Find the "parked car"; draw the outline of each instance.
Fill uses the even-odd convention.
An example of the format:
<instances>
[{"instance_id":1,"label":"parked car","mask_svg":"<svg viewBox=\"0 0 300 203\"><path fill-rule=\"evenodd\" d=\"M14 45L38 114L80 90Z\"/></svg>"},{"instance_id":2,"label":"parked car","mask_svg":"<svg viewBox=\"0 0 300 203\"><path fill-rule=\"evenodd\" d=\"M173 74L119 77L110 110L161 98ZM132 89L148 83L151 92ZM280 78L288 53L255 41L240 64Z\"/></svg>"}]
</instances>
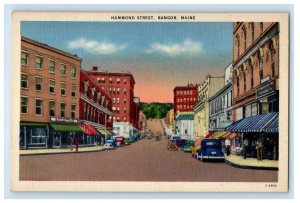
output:
<instances>
[{"instance_id":1,"label":"parked car","mask_svg":"<svg viewBox=\"0 0 300 203\"><path fill-rule=\"evenodd\" d=\"M168 140L167 149L170 151L177 151L178 149L178 147L176 145L176 140Z\"/></svg>"},{"instance_id":2,"label":"parked car","mask_svg":"<svg viewBox=\"0 0 300 203\"><path fill-rule=\"evenodd\" d=\"M109 140L106 140L104 146L103 145L104 149L115 149L117 146L115 140L111 139L107 139Z\"/></svg>"},{"instance_id":3,"label":"parked car","mask_svg":"<svg viewBox=\"0 0 300 203\"><path fill-rule=\"evenodd\" d=\"M193 140L186 140L184 144L183 151L186 152L191 152L192 151L192 147L194 147L195 143L195 141Z\"/></svg>"},{"instance_id":4,"label":"parked car","mask_svg":"<svg viewBox=\"0 0 300 203\"><path fill-rule=\"evenodd\" d=\"M129 138L125 138L124 143L126 145L130 145L132 143L129 142Z\"/></svg>"},{"instance_id":5,"label":"parked car","mask_svg":"<svg viewBox=\"0 0 300 203\"><path fill-rule=\"evenodd\" d=\"M179 138L181 139L177 139L176 142L177 147L183 150L183 149L186 139L185 139Z\"/></svg>"},{"instance_id":6,"label":"parked car","mask_svg":"<svg viewBox=\"0 0 300 203\"><path fill-rule=\"evenodd\" d=\"M224 154L222 151L222 144L220 140L212 139L203 139L201 142L201 147L197 152L197 159L199 159L202 161L205 159L211 159L220 160L224 160Z\"/></svg>"},{"instance_id":7,"label":"parked car","mask_svg":"<svg viewBox=\"0 0 300 203\"><path fill-rule=\"evenodd\" d=\"M122 136L117 136L116 138L115 136L116 143L118 147L120 146L124 146L125 144L125 138Z\"/></svg>"},{"instance_id":8,"label":"parked car","mask_svg":"<svg viewBox=\"0 0 300 203\"><path fill-rule=\"evenodd\" d=\"M129 143L134 143L136 140L134 136L129 136Z\"/></svg>"}]
</instances>

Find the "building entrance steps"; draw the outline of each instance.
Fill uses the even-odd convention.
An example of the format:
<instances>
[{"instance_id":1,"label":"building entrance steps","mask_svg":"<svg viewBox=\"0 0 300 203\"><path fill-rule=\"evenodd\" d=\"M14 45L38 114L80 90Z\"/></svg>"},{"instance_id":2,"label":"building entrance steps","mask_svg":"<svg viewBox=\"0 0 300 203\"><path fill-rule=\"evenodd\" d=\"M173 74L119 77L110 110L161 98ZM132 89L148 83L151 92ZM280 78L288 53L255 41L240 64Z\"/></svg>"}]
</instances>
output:
<instances>
[{"instance_id":1,"label":"building entrance steps","mask_svg":"<svg viewBox=\"0 0 300 203\"><path fill-rule=\"evenodd\" d=\"M35 155L52 154L70 153L76 153L76 147L74 144L73 149L73 151L70 150L70 147L65 148L43 149L33 149L19 150L19 154L22 155ZM86 152L92 152L104 150L103 146L79 146L78 151L77 153Z\"/></svg>"},{"instance_id":2,"label":"building entrance steps","mask_svg":"<svg viewBox=\"0 0 300 203\"><path fill-rule=\"evenodd\" d=\"M231 165L235 167L249 169L268 170L278 170L278 160L272 160L264 159L261 161L259 161L255 158L248 158L244 159L243 156L239 156L232 154L230 156L226 156L225 154L225 163L229 165Z\"/></svg>"}]
</instances>

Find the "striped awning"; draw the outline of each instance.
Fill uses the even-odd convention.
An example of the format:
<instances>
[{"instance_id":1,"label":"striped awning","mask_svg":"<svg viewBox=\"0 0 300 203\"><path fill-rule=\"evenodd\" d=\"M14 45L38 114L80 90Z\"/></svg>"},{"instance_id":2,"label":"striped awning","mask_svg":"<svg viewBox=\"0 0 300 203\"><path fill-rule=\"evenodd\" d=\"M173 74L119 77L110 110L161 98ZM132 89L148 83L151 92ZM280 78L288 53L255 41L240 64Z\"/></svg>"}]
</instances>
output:
<instances>
[{"instance_id":1,"label":"striped awning","mask_svg":"<svg viewBox=\"0 0 300 203\"><path fill-rule=\"evenodd\" d=\"M217 131L212 131L206 135L205 138L206 139L208 139L212 137L216 132Z\"/></svg>"},{"instance_id":2,"label":"striped awning","mask_svg":"<svg viewBox=\"0 0 300 203\"><path fill-rule=\"evenodd\" d=\"M274 112L263 115L257 115L245 118L235 122L226 128L225 129L226 131L235 132L262 132L265 126L272 120L277 116L278 118L278 112Z\"/></svg>"},{"instance_id":3,"label":"striped awning","mask_svg":"<svg viewBox=\"0 0 300 203\"><path fill-rule=\"evenodd\" d=\"M211 137L214 139L219 139L228 132L220 131L218 132Z\"/></svg>"},{"instance_id":4,"label":"striped awning","mask_svg":"<svg viewBox=\"0 0 300 203\"><path fill-rule=\"evenodd\" d=\"M84 134L96 136L100 135L99 134L94 128L94 127L86 123L82 123L81 126L83 130Z\"/></svg>"},{"instance_id":5,"label":"striped awning","mask_svg":"<svg viewBox=\"0 0 300 203\"><path fill-rule=\"evenodd\" d=\"M276 118L272 120L263 128L263 132L272 133L278 133L279 120L277 119L279 119L278 116Z\"/></svg>"}]
</instances>

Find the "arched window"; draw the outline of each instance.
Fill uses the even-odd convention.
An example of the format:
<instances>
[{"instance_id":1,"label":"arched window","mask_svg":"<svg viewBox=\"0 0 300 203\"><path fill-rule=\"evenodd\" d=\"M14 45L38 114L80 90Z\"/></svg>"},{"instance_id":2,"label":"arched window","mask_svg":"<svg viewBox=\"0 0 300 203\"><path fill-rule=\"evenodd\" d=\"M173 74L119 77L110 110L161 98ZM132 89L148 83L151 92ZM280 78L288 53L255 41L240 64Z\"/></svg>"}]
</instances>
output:
<instances>
[{"instance_id":1,"label":"arched window","mask_svg":"<svg viewBox=\"0 0 300 203\"><path fill-rule=\"evenodd\" d=\"M246 28L244 25L243 29L244 41L244 50L246 50L247 42L247 35Z\"/></svg>"},{"instance_id":2,"label":"arched window","mask_svg":"<svg viewBox=\"0 0 300 203\"><path fill-rule=\"evenodd\" d=\"M239 35L236 35L237 51L237 56L241 55L240 54L240 46Z\"/></svg>"},{"instance_id":3,"label":"arched window","mask_svg":"<svg viewBox=\"0 0 300 203\"><path fill-rule=\"evenodd\" d=\"M243 85L244 93L246 90L246 73L247 72L243 71Z\"/></svg>"},{"instance_id":4,"label":"arched window","mask_svg":"<svg viewBox=\"0 0 300 203\"><path fill-rule=\"evenodd\" d=\"M262 35L264 27L263 25L263 22L260 22L260 32Z\"/></svg>"},{"instance_id":5,"label":"arched window","mask_svg":"<svg viewBox=\"0 0 300 203\"><path fill-rule=\"evenodd\" d=\"M263 52L261 48L260 51L258 53L259 62L259 66L260 80L264 79L263 78Z\"/></svg>"},{"instance_id":6,"label":"arched window","mask_svg":"<svg viewBox=\"0 0 300 203\"><path fill-rule=\"evenodd\" d=\"M271 42L269 47L271 55L271 67L272 73L271 77L274 77L275 75L275 56L274 58L275 52L273 42Z\"/></svg>"},{"instance_id":7,"label":"arched window","mask_svg":"<svg viewBox=\"0 0 300 203\"><path fill-rule=\"evenodd\" d=\"M250 68L251 82L251 88L253 88L254 84L254 80L253 77L254 77L253 73L254 75L253 70L253 66L250 60L249 65L250 63Z\"/></svg>"},{"instance_id":8,"label":"arched window","mask_svg":"<svg viewBox=\"0 0 300 203\"><path fill-rule=\"evenodd\" d=\"M252 45L254 42L254 23L252 23L254 22L250 23L251 35Z\"/></svg>"}]
</instances>

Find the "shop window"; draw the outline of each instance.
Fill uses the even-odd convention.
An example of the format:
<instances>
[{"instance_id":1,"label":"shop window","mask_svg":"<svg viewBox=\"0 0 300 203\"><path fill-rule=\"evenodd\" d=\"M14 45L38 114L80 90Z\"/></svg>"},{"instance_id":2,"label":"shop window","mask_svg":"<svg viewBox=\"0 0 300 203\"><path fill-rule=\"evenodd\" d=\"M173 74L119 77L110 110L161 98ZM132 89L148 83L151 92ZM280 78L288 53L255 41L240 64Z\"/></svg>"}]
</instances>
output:
<instances>
[{"instance_id":1,"label":"shop window","mask_svg":"<svg viewBox=\"0 0 300 203\"><path fill-rule=\"evenodd\" d=\"M76 97L76 85L72 85L71 90L71 95L72 97Z\"/></svg>"},{"instance_id":2,"label":"shop window","mask_svg":"<svg viewBox=\"0 0 300 203\"><path fill-rule=\"evenodd\" d=\"M54 73L55 71L55 61L54 60L50 60L49 65L49 71L50 73Z\"/></svg>"},{"instance_id":3,"label":"shop window","mask_svg":"<svg viewBox=\"0 0 300 203\"><path fill-rule=\"evenodd\" d=\"M27 52L23 52L22 50L21 55L21 65L29 66L28 65L28 53Z\"/></svg>"},{"instance_id":4,"label":"shop window","mask_svg":"<svg viewBox=\"0 0 300 203\"><path fill-rule=\"evenodd\" d=\"M53 116L51 117L55 116L55 102L53 101L49 101L49 116Z\"/></svg>"},{"instance_id":5,"label":"shop window","mask_svg":"<svg viewBox=\"0 0 300 203\"><path fill-rule=\"evenodd\" d=\"M73 67L71 69L71 78L74 79L76 78L76 69L77 68Z\"/></svg>"},{"instance_id":6,"label":"shop window","mask_svg":"<svg viewBox=\"0 0 300 203\"><path fill-rule=\"evenodd\" d=\"M65 96L66 94L66 84L65 83L61 83L61 96Z\"/></svg>"},{"instance_id":7,"label":"shop window","mask_svg":"<svg viewBox=\"0 0 300 203\"><path fill-rule=\"evenodd\" d=\"M77 105L71 105L71 118L75 118L76 106Z\"/></svg>"},{"instance_id":8,"label":"shop window","mask_svg":"<svg viewBox=\"0 0 300 203\"><path fill-rule=\"evenodd\" d=\"M45 127L34 127L36 128L32 128L31 133L31 135L29 140L29 144L32 145L38 145L42 144L44 145L46 144L47 132Z\"/></svg>"},{"instance_id":9,"label":"shop window","mask_svg":"<svg viewBox=\"0 0 300 203\"><path fill-rule=\"evenodd\" d=\"M37 69L41 69L42 67L43 58L39 56L37 56L35 60L35 68Z\"/></svg>"},{"instance_id":10,"label":"shop window","mask_svg":"<svg viewBox=\"0 0 300 203\"><path fill-rule=\"evenodd\" d=\"M61 76L65 76L66 74L66 65L65 64L61 64L60 67L60 74Z\"/></svg>"},{"instance_id":11,"label":"shop window","mask_svg":"<svg viewBox=\"0 0 300 203\"><path fill-rule=\"evenodd\" d=\"M21 114L27 114L28 112L28 98L26 97L21 97Z\"/></svg>"},{"instance_id":12,"label":"shop window","mask_svg":"<svg viewBox=\"0 0 300 203\"><path fill-rule=\"evenodd\" d=\"M268 102L264 100L265 101L261 101L260 104L260 114L265 114L269 113L269 106Z\"/></svg>"},{"instance_id":13,"label":"shop window","mask_svg":"<svg viewBox=\"0 0 300 203\"><path fill-rule=\"evenodd\" d=\"M36 99L35 102L36 103L35 106L35 114L38 115L42 115L42 100L40 99Z\"/></svg>"},{"instance_id":14,"label":"shop window","mask_svg":"<svg viewBox=\"0 0 300 203\"><path fill-rule=\"evenodd\" d=\"M42 89L42 78L41 77L37 77L35 78L36 84L36 91L41 91Z\"/></svg>"},{"instance_id":15,"label":"shop window","mask_svg":"<svg viewBox=\"0 0 300 203\"><path fill-rule=\"evenodd\" d=\"M28 87L28 75L26 74L21 74L21 88L27 89Z\"/></svg>"},{"instance_id":16,"label":"shop window","mask_svg":"<svg viewBox=\"0 0 300 203\"><path fill-rule=\"evenodd\" d=\"M53 94L55 93L55 81L53 80L49 80L49 92Z\"/></svg>"},{"instance_id":17,"label":"shop window","mask_svg":"<svg viewBox=\"0 0 300 203\"><path fill-rule=\"evenodd\" d=\"M61 115L59 115L63 118L66 116L65 111L66 107L66 103L61 103L60 105L61 109L60 107L61 111Z\"/></svg>"}]
</instances>

